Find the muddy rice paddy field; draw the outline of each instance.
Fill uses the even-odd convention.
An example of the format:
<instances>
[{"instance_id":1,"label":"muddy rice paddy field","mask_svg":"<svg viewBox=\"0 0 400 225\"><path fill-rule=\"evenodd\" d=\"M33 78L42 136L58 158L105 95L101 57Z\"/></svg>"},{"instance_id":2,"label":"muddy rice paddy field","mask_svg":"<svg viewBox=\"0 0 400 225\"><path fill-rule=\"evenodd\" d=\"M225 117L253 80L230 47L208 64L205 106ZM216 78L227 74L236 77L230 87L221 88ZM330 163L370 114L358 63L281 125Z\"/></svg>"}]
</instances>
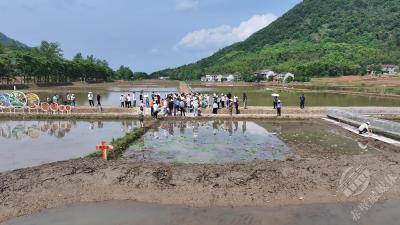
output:
<instances>
[{"instance_id":1,"label":"muddy rice paddy field","mask_svg":"<svg viewBox=\"0 0 400 225\"><path fill-rule=\"evenodd\" d=\"M333 221L341 221L345 224L353 224L351 209L368 197L371 191L381 184L379 180L387 176L400 177L400 148L355 135L318 119L308 120L221 120L164 120L151 127L143 137L130 146L120 159L108 161L84 158L68 159L85 155L94 148L76 143L75 156L67 155L62 158L48 158L33 168L17 169L31 166L30 160L17 160L21 164L13 165L16 170L0 172L0 221L4 222L15 217L41 213L33 217L23 217L3 224L45 224L101 224L93 220L95 216L79 217L84 211L90 214L105 211L104 218L118 218L109 223L103 219L103 224L118 224L122 221L129 221L133 224L157 224L150 221L170 221L164 224L177 224L180 218L188 224L203 224L199 218L208 217L210 224L283 224L302 220L297 224L316 224L329 218ZM60 131L44 130L46 121L23 121L25 132L11 132L10 139L0 139L2 145L11 140L14 144L5 151L2 147L0 153L9 158L0 160L1 165L15 157L21 157L8 152L22 151L21 155L38 153L45 158L50 154L34 144L47 140L51 142ZM93 144L110 135L117 136L135 127L136 121L112 122L98 122L78 121L75 128L65 134L64 138L76 132L75 140L86 140L88 136L84 132L101 127L94 136ZM389 224L394 224L398 215L393 211L382 209L399 207L396 200L400 199L400 182L395 182L380 198L375 207L360 220L364 224L374 224L370 218L381 218ZM346 168L366 167L371 175L369 187L360 195L347 197L339 191L341 177ZM25 138L31 138L33 124L40 131L38 138L30 139L30 150L14 145ZM276 211L282 212L281 220L271 220ZM8 126L16 128L20 122L10 122ZM318 214L317 219L309 221L305 218ZM136 202L118 202L121 200L130 200ZM44 209L60 208L54 211ZM86 204L106 201L103 203Z\"/></svg>"},{"instance_id":2,"label":"muddy rice paddy field","mask_svg":"<svg viewBox=\"0 0 400 225\"><path fill-rule=\"evenodd\" d=\"M0 120L0 225L11 225L64 225L77 224L81 225L158 224L231 224L235 225L272 224L276 225L291 224L361 224L365 225L382 224L398 224L400 201L400 147L360 136L318 118L324 113L326 109L312 109L299 112L294 109L290 109L297 119L248 119L259 114L273 115L274 111L259 106L271 106L270 94L276 90L220 87L216 90L203 88L200 92L238 94L240 99L243 91L248 92L251 108L240 116L232 118L224 116L212 118L207 110L203 119L163 119L147 126L145 134L129 145L117 159L106 161L85 156L96 151L95 146L104 140L108 141L128 135L140 126L138 121L132 118L105 120L94 112L86 112L85 119L62 119L63 115L57 115L57 120L32 119L19 120L19 115L14 115L12 120ZM318 106L400 106L397 98L349 95L320 94L309 91L306 104ZM118 104L120 94L140 91L166 93L179 91L175 82L161 87L157 82L147 82L134 87L122 84L116 88L103 84L93 85L93 92L102 94L104 105L114 106ZM285 106L297 106L299 92L295 90L279 91ZM77 95L79 105L86 105L86 88L78 85L74 88L62 86L61 93L72 89ZM37 89L38 94L43 98L56 92L52 90Z\"/></svg>"}]
</instances>

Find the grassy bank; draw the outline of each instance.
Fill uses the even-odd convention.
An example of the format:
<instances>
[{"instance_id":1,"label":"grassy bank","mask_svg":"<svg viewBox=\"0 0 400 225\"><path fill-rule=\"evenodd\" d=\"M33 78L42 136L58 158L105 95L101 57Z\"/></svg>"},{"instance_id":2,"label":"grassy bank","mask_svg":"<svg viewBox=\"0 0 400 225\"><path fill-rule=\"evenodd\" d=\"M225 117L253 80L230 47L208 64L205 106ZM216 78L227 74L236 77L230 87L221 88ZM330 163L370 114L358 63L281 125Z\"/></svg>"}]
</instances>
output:
<instances>
[{"instance_id":1,"label":"grassy bank","mask_svg":"<svg viewBox=\"0 0 400 225\"><path fill-rule=\"evenodd\" d=\"M152 126L156 125L157 121L151 121L146 124L144 128L137 128L133 130L134 131L128 133L124 136L116 139L113 138L109 145L113 145L113 149L109 151L108 150L107 157L110 160L118 159L123 153L125 151L136 141L140 139L145 133L147 129L151 128ZM87 158L100 158L102 155L101 151L97 151L85 157Z\"/></svg>"}]
</instances>

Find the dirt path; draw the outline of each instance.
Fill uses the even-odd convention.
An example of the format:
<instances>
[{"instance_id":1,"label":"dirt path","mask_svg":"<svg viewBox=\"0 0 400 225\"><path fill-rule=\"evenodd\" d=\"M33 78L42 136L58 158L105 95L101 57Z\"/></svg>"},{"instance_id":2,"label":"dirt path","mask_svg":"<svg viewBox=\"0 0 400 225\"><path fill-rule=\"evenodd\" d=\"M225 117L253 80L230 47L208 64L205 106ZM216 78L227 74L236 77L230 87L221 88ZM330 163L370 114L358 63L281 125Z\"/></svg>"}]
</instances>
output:
<instances>
[{"instance_id":1,"label":"dirt path","mask_svg":"<svg viewBox=\"0 0 400 225\"><path fill-rule=\"evenodd\" d=\"M191 93L192 91L189 85L185 82L180 82L179 85L179 89L180 93Z\"/></svg>"}]
</instances>

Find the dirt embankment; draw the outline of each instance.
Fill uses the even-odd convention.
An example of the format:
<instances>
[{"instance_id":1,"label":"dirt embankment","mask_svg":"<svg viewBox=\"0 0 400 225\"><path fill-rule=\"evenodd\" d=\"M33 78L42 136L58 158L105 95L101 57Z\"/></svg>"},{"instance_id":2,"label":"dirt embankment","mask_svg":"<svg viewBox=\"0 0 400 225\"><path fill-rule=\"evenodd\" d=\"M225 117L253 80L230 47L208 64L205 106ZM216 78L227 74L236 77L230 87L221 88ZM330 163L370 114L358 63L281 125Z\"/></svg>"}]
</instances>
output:
<instances>
[{"instance_id":1,"label":"dirt embankment","mask_svg":"<svg viewBox=\"0 0 400 225\"><path fill-rule=\"evenodd\" d=\"M373 154L352 156L341 156L327 153L325 157L304 157L300 160L274 161L257 162L246 164L205 165L180 165L156 163L129 163L122 160L109 161L105 162L97 159L81 159L55 163L32 168L3 173L0 173L0 222L4 221L13 217L35 213L47 208L61 207L73 203L112 200L134 200L146 202L169 204L183 204L197 207L220 206L274 206L278 205L354 201L359 201L368 197L367 191L357 197L345 198L342 194L337 192L340 178L344 170L351 166L355 167L361 165L367 167L372 176L370 188L374 187L375 181L389 174L400 177L400 156L396 152L386 151L378 155ZM400 180L386 193L385 198L400 199ZM304 151L302 155L309 155Z\"/></svg>"}]
</instances>

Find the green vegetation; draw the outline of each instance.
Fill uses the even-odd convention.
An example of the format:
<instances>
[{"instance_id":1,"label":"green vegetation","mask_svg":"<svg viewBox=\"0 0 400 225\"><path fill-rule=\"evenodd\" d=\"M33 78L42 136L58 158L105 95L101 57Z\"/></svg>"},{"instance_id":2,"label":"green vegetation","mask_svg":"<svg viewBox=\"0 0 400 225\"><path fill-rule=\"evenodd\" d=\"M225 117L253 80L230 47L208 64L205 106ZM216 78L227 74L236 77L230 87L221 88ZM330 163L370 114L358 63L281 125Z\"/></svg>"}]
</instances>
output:
<instances>
[{"instance_id":1,"label":"green vegetation","mask_svg":"<svg viewBox=\"0 0 400 225\"><path fill-rule=\"evenodd\" d=\"M133 74L132 70L128 67L126 67L122 65L121 65L119 69L116 72L116 77L119 79L125 80L129 80L133 78Z\"/></svg>"},{"instance_id":2,"label":"green vegetation","mask_svg":"<svg viewBox=\"0 0 400 225\"><path fill-rule=\"evenodd\" d=\"M4 34L0 32L0 45L7 46L13 46L21 48L28 48L28 46L22 43L12 39L8 37Z\"/></svg>"},{"instance_id":3,"label":"green vegetation","mask_svg":"<svg viewBox=\"0 0 400 225\"><path fill-rule=\"evenodd\" d=\"M144 79L149 77L144 73L133 73L129 67L121 66L116 72L109 66L107 61L96 58L92 55L85 57L80 53L76 54L72 60L64 59L63 52L58 43L51 43L44 40L39 47L30 48L23 44L10 39L5 39L0 32L0 83L12 84L19 83L27 84L32 83L40 84L55 83L63 83L77 81L97 82L100 81L111 81L115 79L124 79L128 80L135 79Z\"/></svg>"},{"instance_id":4,"label":"green vegetation","mask_svg":"<svg viewBox=\"0 0 400 225\"><path fill-rule=\"evenodd\" d=\"M87 81L94 81L98 80L105 81L112 80L115 76L115 72L111 69L106 61L98 59L93 56L88 56L85 58L79 53L71 60L65 59L58 43L51 43L43 41L39 47L31 48L20 48L13 46L6 46L0 47L0 76L1 82L5 81L7 84L15 82L16 77L20 80L20 83L60 83L80 80Z\"/></svg>"},{"instance_id":5,"label":"green vegetation","mask_svg":"<svg viewBox=\"0 0 400 225\"><path fill-rule=\"evenodd\" d=\"M168 69L154 73L153 76L168 76L173 79L187 80L198 79L208 73L239 73L243 81L255 81L252 75L255 71L263 69L271 69L277 72L291 72L296 74L296 81L308 81L310 76L338 76L343 75L366 74L367 65L387 63L400 64L400 4L400 0L333 0L329 1L323 0L304 0L280 18L265 28L256 33L244 41L222 49L210 57L201 60L197 62L174 69Z\"/></svg>"},{"instance_id":6,"label":"green vegetation","mask_svg":"<svg viewBox=\"0 0 400 225\"><path fill-rule=\"evenodd\" d=\"M113 139L110 144L114 147L114 149L109 151L108 151L107 155L108 159L116 159L120 157L123 153L124 151L128 149L130 145L139 139L143 136L145 132L145 128L136 128L135 130L118 139ZM92 158L97 158L101 157L102 152L98 151L87 156L87 157Z\"/></svg>"}]
</instances>

